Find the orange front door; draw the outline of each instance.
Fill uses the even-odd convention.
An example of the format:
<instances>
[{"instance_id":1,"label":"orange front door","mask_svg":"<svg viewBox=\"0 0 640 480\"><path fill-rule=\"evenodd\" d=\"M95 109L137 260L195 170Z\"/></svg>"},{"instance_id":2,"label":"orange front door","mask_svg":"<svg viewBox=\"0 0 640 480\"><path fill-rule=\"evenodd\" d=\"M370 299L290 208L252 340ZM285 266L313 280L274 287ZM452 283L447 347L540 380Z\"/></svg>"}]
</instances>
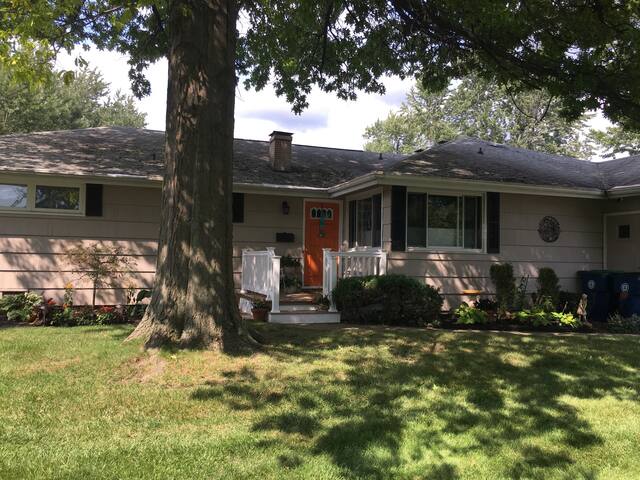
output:
<instances>
[{"instance_id":1,"label":"orange front door","mask_svg":"<svg viewBox=\"0 0 640 480\"><path fill-rule=\"evenodd\" d=\"M312 286L316 287L322 285L323 265L323 248L330 248L337 251L339 247L339 227L340 223L339 212L339 204L334 202L306 201L305 206L304 277L304 286Z\"/></svg>"}]
</instances>

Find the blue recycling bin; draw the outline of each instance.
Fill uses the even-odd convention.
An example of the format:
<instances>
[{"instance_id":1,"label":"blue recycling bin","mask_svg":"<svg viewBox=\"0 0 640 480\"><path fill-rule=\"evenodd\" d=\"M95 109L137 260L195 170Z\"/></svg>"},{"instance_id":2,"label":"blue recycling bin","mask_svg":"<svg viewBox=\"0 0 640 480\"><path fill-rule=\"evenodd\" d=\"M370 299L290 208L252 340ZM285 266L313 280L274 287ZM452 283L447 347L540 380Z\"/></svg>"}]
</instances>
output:
<instances>
[{"instance_id":1,"label":"blue recycling bin","mask_svg":"<svg viewBox=\"0 0 640 480\"><path fill-rule=\"evenodd\" d=\"M578 275L580 279L581 287L581 293L587 294L587 319L597 321L606 321L611 313L612 307L612 297L611 293L612 287L612 279L611 272L604 270L592 270L588 271L579 271Z\"/></svg>"},{"instance_id":2,"label":"blue recycling bin","mask_svg":"<svg viewBox=\"0 0 640 480\"><path fill-rule=\"evenodd\" d=\"M624 317L629 317L635 314L640 316L640 272L627 272L623 273L612 273L612 292L615 309L618 312Z\"/></svg>"}]
</instances>

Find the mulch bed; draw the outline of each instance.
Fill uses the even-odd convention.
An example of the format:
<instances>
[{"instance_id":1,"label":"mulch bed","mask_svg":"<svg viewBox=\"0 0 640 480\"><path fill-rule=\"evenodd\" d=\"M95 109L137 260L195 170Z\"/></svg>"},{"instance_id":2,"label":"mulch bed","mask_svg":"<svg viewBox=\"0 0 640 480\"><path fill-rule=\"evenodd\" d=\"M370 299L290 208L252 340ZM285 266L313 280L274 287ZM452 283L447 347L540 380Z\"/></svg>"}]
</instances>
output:
<instances>
[{"instance_id":1,"label":"mulch bed","mask_svg":"<svg viewBox=\"0 0 640 480\"><path fill-rule=\"evenodd\" d=\"M493 322L485 324L472 324L470 325L444 321L432 328L436 328L450 330L475 330L498 331L521 332L535 332L558 333L570 333L574 332L581 333L611 333L606 322L593 322L589 325L584 325L578 328L572 328L567 326L553 325L536 327L532 325L515 324L503 322Z\"/></svg>"}]
</instances>

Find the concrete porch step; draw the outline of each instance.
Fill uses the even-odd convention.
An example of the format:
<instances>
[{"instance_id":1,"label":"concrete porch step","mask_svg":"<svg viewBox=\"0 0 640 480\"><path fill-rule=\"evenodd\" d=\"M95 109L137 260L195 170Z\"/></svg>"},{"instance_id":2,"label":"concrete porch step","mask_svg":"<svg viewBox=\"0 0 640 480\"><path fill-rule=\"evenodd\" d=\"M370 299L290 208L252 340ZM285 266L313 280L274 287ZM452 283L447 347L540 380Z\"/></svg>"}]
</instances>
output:
<instances>
[{"instance_id":1,"label":"concrete porch step","mask_svg":"<svg viewBox=\"0 0 640 480\"><path fill-rule=\"evenodd\" d=\"M333 323L340 323L340 312L329 312L325 310L286 310L283 307L279 313L270 312L268 319L269 323L284 324L310 324Z\"/></svg>"},{"instance_id":2,"label":"concrete porch step","mask_svg":"<svg viewBox=\"0 0 640 480\"><path fill-rule=\"evenodd\" d=\"M324 310L318 305L313 303L305 303L300 302L296 303L280 303L280 312L299 312L303 311L307 312L322 311Z\"/></svg>"}]
</instances>

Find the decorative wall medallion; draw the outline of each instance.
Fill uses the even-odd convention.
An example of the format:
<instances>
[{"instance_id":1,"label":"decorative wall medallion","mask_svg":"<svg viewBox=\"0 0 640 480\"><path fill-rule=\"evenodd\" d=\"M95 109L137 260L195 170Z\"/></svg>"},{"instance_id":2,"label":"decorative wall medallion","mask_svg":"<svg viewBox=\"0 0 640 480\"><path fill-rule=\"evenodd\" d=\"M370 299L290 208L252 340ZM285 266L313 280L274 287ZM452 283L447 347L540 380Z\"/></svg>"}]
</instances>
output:
<instances>
[{"instance_id":1,"label":"decorative wall medallion","mask_svg":"<svg viewBox=\"0 0 640 480\"><path fill-rule=\"evenodd\" d=\"M538 232L542 240L549 243L555 242L559 238L560 232L560 226L558 221L555 217L551 216L546 216L541 219L539 225Z\"/></svg>"}]
</instances>

